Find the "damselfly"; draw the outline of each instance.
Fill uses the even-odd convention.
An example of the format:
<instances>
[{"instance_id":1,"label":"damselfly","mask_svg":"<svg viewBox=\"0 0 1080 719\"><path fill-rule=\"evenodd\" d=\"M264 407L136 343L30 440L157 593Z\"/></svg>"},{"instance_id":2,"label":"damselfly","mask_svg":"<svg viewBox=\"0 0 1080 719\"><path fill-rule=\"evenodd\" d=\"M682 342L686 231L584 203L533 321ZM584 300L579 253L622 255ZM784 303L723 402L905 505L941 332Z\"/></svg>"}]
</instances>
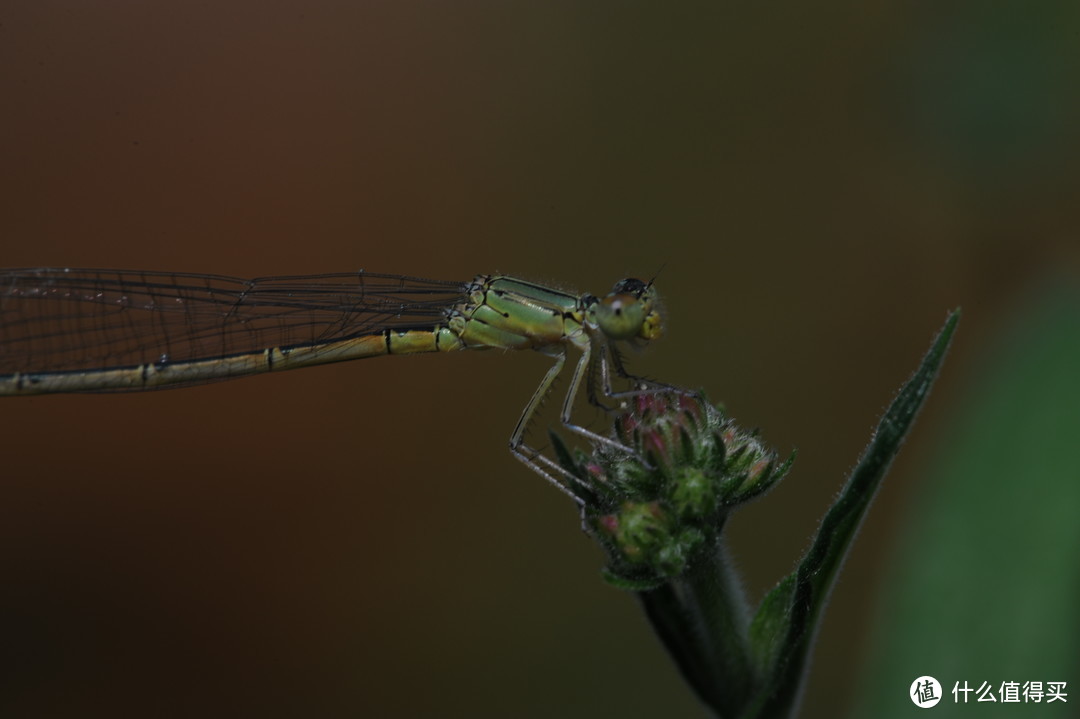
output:
<instances>
[{"instance_id":1,"label":"damselfly","mask_svg":"<svg viewBox=\"0 0 1080 719\"><path fill-rule=\"evenodd\" d=\"M659 336L663 326L653 282L623 279L604 297L578 295L510 277L483 275L464 283L365 272L244 279L213 275L96 269L0 269L0 396L52 393L152 390L381 355L481 349L533 349L553 358L554 362L527 403L510 437L510 452L581 504L572 484L578 480L525 442L525 431L565 365L569 347L579 352L559 418L568 429L595 442L621 448L617 442L572 422L571 411L583 381L589 401L602 408L598 393L610 399L642 391L613 392L609 364L620 377L628 378L614 341L649 341Z\"/></svg>"}]
</instances>

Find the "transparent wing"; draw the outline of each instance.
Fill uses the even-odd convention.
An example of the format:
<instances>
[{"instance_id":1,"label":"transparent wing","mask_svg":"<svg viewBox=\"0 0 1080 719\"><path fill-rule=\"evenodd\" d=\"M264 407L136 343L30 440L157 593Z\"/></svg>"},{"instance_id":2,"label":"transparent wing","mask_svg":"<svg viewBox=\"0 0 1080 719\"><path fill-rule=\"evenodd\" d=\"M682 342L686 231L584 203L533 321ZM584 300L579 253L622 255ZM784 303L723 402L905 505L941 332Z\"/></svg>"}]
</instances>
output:
<instances>
[{"instance_id":1,"label":"transparent wing","mask_svg":"<svg viewBox=\"0 0 1080 719\"><path fill-rule=\"evenodd\" d=\"M446 309L467 299L467 284L364 272L303 276L266 277L248 280L224 276L102 269L47 269L0 269L0 373L84 370L206 359L248 353L276 347L290 348L367 335L389 328L429 328L445 320Z\"/></svg>"}]
</instances>

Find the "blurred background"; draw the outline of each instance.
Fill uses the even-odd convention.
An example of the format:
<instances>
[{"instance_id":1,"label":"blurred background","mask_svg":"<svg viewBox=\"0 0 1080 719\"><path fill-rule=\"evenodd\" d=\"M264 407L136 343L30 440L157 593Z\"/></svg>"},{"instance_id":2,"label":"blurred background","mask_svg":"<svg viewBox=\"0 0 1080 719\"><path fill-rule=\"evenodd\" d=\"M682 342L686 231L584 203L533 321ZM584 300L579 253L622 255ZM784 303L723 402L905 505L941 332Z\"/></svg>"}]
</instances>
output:
<instances>
[{"instance_id":1,"label":"blurred background","mask_svg":"<svg viewBox=\"0 0 1080 719\"><path fill-rule=\"evenodd\" d=\"M1008 633L1045 659L1054 634L1029 630L1040 617L1071 638L1077 621L1053 610L1080 594L1075 558L1076 458L1036 469L1019 458L1069 452L1080 425L1078 366L1047 341L1079 336L1080 212L1075 174L1080 158L1080 4L1061 2L864 3L238 2L40 2L0 6L0 265L156 269L250 276L367 270L466 280L478 273L504 272L578 291L604 292L622 276L657 277L668 315L668 335L631 361L636 371L702 389L781 452L800 450L792 475L771 494L735 516L729 530L734 553L755 601L795 564L898 386L910 375L951 307L963 306L964 320L935 392L872 509L841 576L818 640L804 707L806 716L916 709L904 697L914 676L941 671L940 680L1074 680L1080 663L1074 646L1049 664L933 664L942 646L1001 650L1002 624L957 625L1034 557L1047 572L1024 580ZM0 401L0 713L4 716L703 716L630 596L601 581L602 555L582 533L572 504L509 456L505 439L549 362L541 356L492 352L382 359L149 394L22 398ZM928 630L958 630L899 669L889 667L900 615ZM920 574L916 540L973 550L951 560L984 572ZM988 510L985 489L1008 486L1031 498L1022 517L1007 494ZM980 546L979 530L1007 540L1012 566ZM1002 390L1016 376L1046 380L1041 391ZM1050 416L1046 431L1018 441L1034 416ZM1060 531L1026 545L1034 526ZM926 600L910 612L904 591Z\"/></svg>"}]
</instances>

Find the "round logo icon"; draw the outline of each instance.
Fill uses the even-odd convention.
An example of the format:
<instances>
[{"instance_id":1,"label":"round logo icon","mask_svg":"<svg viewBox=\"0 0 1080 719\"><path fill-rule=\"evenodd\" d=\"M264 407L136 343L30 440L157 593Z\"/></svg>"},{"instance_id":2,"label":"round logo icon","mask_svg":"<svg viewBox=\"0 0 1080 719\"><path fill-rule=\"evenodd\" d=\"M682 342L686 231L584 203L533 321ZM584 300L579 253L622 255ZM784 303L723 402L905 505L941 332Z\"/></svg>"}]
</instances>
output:
<instances>
[{"instance_id":1,"label":"round logo icon","mask_svg":"<svg viewBox=\"0 0 1080 719\"><path fill-rule=\"evenodd\" d=\"M929 708L938 704L942 697L942 688L939 682L933 676L922 676L913 681L909 690L909 696L915 705L921 708Z\"/></svg>"}]
</instances>

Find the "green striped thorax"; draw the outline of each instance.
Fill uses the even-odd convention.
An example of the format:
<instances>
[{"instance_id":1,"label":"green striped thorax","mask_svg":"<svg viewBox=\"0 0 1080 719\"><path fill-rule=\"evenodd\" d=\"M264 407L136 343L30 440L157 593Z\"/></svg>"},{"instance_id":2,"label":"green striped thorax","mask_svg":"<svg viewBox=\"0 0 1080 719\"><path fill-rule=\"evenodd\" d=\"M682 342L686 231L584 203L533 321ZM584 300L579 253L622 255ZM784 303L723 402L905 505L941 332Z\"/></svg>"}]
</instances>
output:
<instances>
[{"instance_id":1,"label":"green striped thorax","mask_svg":"<svg viewBox=\"0 0 1080 719\"><path fill-rule=\"evenodd\" d=\"M662 319L658 295L652 284L636 279L625 279L616 283L611 292L602 298L589 294L579 296L512 277L480 275L468 286L469 301L454 306L447 314L446 331L439 336L438 350L472 348L531 349L543 350L566 342L584 350L590 343L585 331L601 333L610 340L654 340L662 334Z\"/></svg>"}]
</instances>

